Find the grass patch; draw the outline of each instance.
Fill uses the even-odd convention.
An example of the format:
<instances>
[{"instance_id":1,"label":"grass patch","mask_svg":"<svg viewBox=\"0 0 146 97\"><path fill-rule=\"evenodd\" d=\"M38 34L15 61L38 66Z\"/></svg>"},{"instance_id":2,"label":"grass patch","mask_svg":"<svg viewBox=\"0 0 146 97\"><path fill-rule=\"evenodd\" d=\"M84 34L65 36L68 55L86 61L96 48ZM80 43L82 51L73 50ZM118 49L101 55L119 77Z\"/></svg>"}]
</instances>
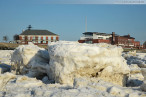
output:
<instances>
[{"instance_id":1,"label":"grass patch","mask_svg":"<svg viewBox=\"0 0 146 97\"><path fill-rule=\"evenodd\" d=\"M0 49L3 50L13 50L19 46L20 45L25 45L23 44L10 43L0 43ZM47 49L48 46L46 45L38 45L39 47Z\"/></svg>"}]
</instances>

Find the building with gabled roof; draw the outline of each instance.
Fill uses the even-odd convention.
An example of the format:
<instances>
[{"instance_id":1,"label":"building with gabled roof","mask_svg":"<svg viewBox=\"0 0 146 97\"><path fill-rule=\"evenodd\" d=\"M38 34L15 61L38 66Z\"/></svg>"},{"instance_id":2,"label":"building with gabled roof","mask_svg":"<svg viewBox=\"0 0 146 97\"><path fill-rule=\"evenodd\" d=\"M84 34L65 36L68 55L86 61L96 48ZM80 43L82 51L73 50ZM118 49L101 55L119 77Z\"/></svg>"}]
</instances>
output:
<instances>
[{"instance_id":1,"label":"building with gabled roof","mask_svg":"<svg viewBox=\"0 0 146 97\"><path fill-rule=\"evenodd\" d=\"M30 29L24 31L19 35L58 35L56 34L55 34L47 30L30 30L32 29L28 30Z\"/></svg>"},{"instance_id":2,"label":"building with gabled roof","mask_svg":"<svg viewBox=\"0 0 146 97\"><path fill-rule=\"evenodd\" d=\"M59 35L56 34L47 30L42 30L30 29L30 25L27 30L23 31L19 36L19 39L20 43L24 44L28 44L28 42L33 42L35 44L48 44L50 42L54 42L59 41Z\"/></svg>"}]
</instances>

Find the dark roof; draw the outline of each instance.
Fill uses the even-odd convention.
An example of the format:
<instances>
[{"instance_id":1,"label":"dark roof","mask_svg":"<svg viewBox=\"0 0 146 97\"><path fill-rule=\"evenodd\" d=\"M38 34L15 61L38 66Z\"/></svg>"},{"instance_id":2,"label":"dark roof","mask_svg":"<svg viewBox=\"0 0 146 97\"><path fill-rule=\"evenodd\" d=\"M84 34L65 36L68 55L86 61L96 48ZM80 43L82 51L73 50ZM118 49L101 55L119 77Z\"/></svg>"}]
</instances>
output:
<instances>
[{"instance_id":1,"label":"dark roof","mask_svg":"<svg viewBox=\"0 0 146 97\"><path fill-rule=\"evenodd\" d=\"M117 35L117 37L121 35L115 34L116 37ZM112 35L111 33L110 35Z\"/></svg>"},{"instance_id":2,"label":"dark roof","mask_svg":"<svg viewBox=\"0 0 146 97\"><path fill-rule=\"evenodd\" d=\"M131 39L135 39L136 38L130 37L129 33L128 35L121 36L124 37Z\"/></svg>"},{"instance_id":3,"label":"dark roof","mask_svg":"<svg viewBox=\"0 0 146 97\"><path fill-rule=\"evenodd\" d=\"M110 34L97 32L85 32L82 34L93 34L93 33L97 35L101 35L105 36L112 35Z\"/></svg>"},{"instance_id":4,"label":"dark roof","mask_svg":"<svg viewBox=\"0 0 146 97\"><path fill-rule=\"evenodd\" d=\"M19 35L58 35L56 34L55 34L47 30L33 30L29 29L31 30L28 29L26 30Z\"/></svg>"},{"instance_id":5,"label":"dark roof","mask_svg":"<svg viewBox=\"0 0 146 97\"><path fill-rule=\"evenodd\" d=\"M93 32L94 34L99 35L108 36L112 34L103 33L97 32Z\"/></svg>"},{"instance_id":6,"label":"dark roof","mask_svg":"<svg viewBox=\"0 0 146 97\"><path fill-rule=\"evenodd\" d=\"M85 32L82 34L93 34L93 32Z\"/></svg>"}]
</instances>

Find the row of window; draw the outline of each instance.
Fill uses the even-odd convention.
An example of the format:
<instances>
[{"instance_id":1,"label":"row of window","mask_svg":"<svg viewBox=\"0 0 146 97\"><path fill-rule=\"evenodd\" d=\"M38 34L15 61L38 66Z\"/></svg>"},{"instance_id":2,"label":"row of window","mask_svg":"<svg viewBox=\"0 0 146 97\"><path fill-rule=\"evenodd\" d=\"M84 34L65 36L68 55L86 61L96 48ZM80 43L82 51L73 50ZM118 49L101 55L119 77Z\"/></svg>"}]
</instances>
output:
<instances>
[{"instance_id":1,"label":"row of window","mask_svg":"<svg viewBox=\"0 0 146 97\"><path fill-rule=\"evenodd\" d=\"M118 42L118 44L126 44L133 45L135 43L131 43L123 42Z\"/></svg>"},{"instance_id":2,"label":"row of window","mask_svg":"<svg viewBox=\"0 0 146 97\"><path fill-rule=\"evenodd\" d=\"M133 40L129 39L128 40L126 39L118 39L118 41L126 41L127 43L127 41L131 42Z\"/></svg>"},{"instance_id":3,"label":"row of window","mask_svg":"<svg viewBox=\"0 0 146 97\"><path fill-rule=\"evenodd\" d=\"M102 37L98 37L98 39L105 39ZM109 40L109 38L106 38L106 40Z\"/></svg>"},{"instance_id":4,"label":"row of window","mask_svg":"<svg viewBox=\"0 0 146 97\"><path fill-rule=\"evenodd\" d=\"M47 43L52 42L56 42L56 40L52 41L31 41L34 43L46 43L49 42Z\"/></svg>"},{"instance_id":5,"label":"row of window","mask_svg":"<svg viewBox=\"0 0 146 97\"><path fill-rule=\"evenodd\" d=\"M98 37L98 39L103 39L103 37Z\"/></svg>"},{"instance_id":6,"label":"row of window","mask_svg":"<svg viewBox=\"0 0 146 97\"><path fill-rule=\"evenodd\" d=\"M33 39L34 41L36 39L41 40L41 36L35 37L37 36L28 36L27 39L29 40ZM56 40L57 37L56 36L52 36L54 41L55 40ZM46 36L43 36L43 40L46 40L47 38ZM22 40L25 40L25 36L24 37L23 35ZM51 40L51 37L50 38L48 35L48 40Z\"/></svg>"}]
</instances>

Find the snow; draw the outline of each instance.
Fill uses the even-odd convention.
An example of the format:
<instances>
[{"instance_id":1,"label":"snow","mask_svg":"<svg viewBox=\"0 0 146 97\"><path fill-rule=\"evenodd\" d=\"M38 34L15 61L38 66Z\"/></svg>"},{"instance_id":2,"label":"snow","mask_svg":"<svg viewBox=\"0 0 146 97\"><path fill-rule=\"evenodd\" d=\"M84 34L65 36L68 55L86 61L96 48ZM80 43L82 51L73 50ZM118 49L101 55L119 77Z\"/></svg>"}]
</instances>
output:
<instances>
[{"instance_id":1,"label":"snow","mask_svg":"<svg viewBox=\"0 0 146 97\"><path fill-rule=\"evenodd\" d=\"M9 72L11 68L11 66L6 64L0 64L0 73L2 73Z\"/></svg>"},{"instance_id":2,"label":"snow","mask_svg":"<svg viewBox=\"0 0 146 97\"><path fill-rule=\"evenodd\" d=\"M141 70L144 77L144 81L142 85L141 84L141 89L144 91L146 91L146 68L142 68Z\"/></svg>"},{"instance_id":3,"label":"snow","mask_svg":"<svg viewBox=\"0 0 146 97\"><path fill-rule=\"evenodd\" d=\"M12 64L12 68L13 72L17 74L21 74L26 75L30 77L43 77L44 74L46 74L47 68L47 67L49 64L49 55L47 51L47 50L44 49L37 46L33 44L28 44L30 45L21 45L15 49L12 55L12 60L11 58Z\"/></svg>"},{"instance_id":4,"label":"snow","mask_svg":"<svg viewBox=\"0 0 146 97\"><path fill-rule=\"evenodd\" d=\"M129 53L131 54L127 53L125 54L124 52L123 57L127 60L127 64L130 64L128 65L132 64L136 64L140 67L142 68L146 68L146 53L137 53L133 54Z\"/></svg>"},{"instance_id":5,"label":"snow","mask_svg":"<svg viewBox=\"0 0 146 97\"><path fill-rule=\"evenodd\" d=\"M11 70L10 69L11 65L10 67L11 61L11 55L13 52L13 50L0 50L0 73L3 73Z\"/></svg>"},{"instance_id":6,"label":"snow","mask_svg":"<svg viewBox=\"0 0 146 97\"><path fill-rule=\"evenodd\" d=\"M125 84L125 78L126 74L128 74L130 70L126 63L126 60L121 56L122 52L122 48L120 47L114 46L107 44L82 44L75 42L68 42L60 41L58 42L49 44L48 49L50 57L50 64L49 68L51 72L48 73L50 79L55 79L55 82L58 82L62 84L68 84L72 85L73 83L74 78L87 77L94 77L98 79L103 79L103 80L124 86Z\"/></svg>"},{"instance_id":7,"label":"snow","mask_svg":"<svg viewBox=\"0 0 146 97\"><path fill-rule=\"evenodd\" d=\"M9 80L15 78L17 76L10 73L4 73L6 74L1 74L0 77L0 90L3 90L5 86Z\"/></svg>"},{"instance_id":8,"label":"snow","mask_svg":"<svg viewBox=\"0 0 146 97\"><path fill-rule=\"evenodd\" d=\"M0 96L3 97L42 97L127 97L130 95L136 95L133 97L142 97L146 96L146 93L139 90L139 88L132 88L122 87L118 85L115 85L111 83L106 82L102 80L95 80L91 78L85 79L81 79L83 78L76 79L76 84L73 85L75 86L71 86L63 84L62 85L60 84L54 83L56 84L45 84L40 80L36 80L38 79L28 77L23 75L15 75L11 73L7 73L0 75L0 81L5 79L5 83L3 85L3 89L1 89ZM84 86L82 83L82 82L84 82ZM78 84L80 83L83 85ZM3 79L2 77L3 75Z\"/></svg>"},{"instance_id":9,"label":"snow","mask_svg":"<svg viewBox=\"0 0 146 97\"><path fill-rule=\"evenodd\" d=\"M136 51L132 52L126 53L123 53L123 57L127 60L127 65L128 63L131 68L133 66L138 69L134 69L135 74L133 75L129 75L133 77L134 78L131 78L129 76L129 81L128 83L129 84L131 84L131 83L129 83L130 82L132 81L132 83L133 86L135 86L139 85L137 86L141 85L141 89L144 91L146 91L146 53L136 53ZM141 76L141 72L142 73L143 76ZM141 71L140 73L139 71L140 69ZM136 66L133 65L134 63L135 65ZM130 71L133 72L133 70ZM136 80L133 80L134 79Z\"/></svg>"},{"instance_id":10,"label":"snow","mask_svg":"<svg viewBox=\"0 0 146 97\"><path fill-rule=\"evenodd\" d=\"M17 48L13 51L9 52L5 50L0 51L1 62L5 62L4 65L0 64L0 67L2 71L0 75L0 97L146 97L146 68L142 67L138 62L142 62L143 67L145 62L145 53L137 53L133 52L127 53L122 55L122 48L106 44L96 44L92 45L86 44L79 44L76 42L58 42L49 44L48 51L44 49L38 47L32 44L26 45L22 45ZM128 87L123 87L121 83L124 78ZM11 72L7 72L7 69L11 67L10 64L12 64ZM128 67L125 58L129 62ZM126 79L124 75L128 76L128 81ZM11 57L12 53L12 63L10 62ZM7 59L9 64L6 65L7 61ZM138 63L133 63L134 61Z\"/></svg>"},{"instance_id":11,"label":"snow","mask_svg":"<svg viewBox=\"0 0 146 97\"><path fill-rule=\"evenodd\" d=\"M11 55L13 52L13 50L0 50L0 63L6 64L9 65L11 64Z\"/></svg>"},{"instance_id":12,"label":"snow","mask_svg":"<svg viewBox=\"0 0 146 97\"><path fill-rule=\"evenodd\" d=\"M146 68L141 68L142 73L144 77L144 80L146 80Z\"/></svg>"},{"instance_id":13,"label":"snow","mask_svg":"<svg viewBox=\"0 0 146 97\"><path fill-rule=\"evenodd\" d=\"M137 66L139 65L136 64L131 64L130 66L129 64L130 71L129 78L128 76L127 86L134 86L132 87L136 86L140 86L142 83L144 79L144 78L141 72L141 68Z\"/></svg>"}]
</instances>

